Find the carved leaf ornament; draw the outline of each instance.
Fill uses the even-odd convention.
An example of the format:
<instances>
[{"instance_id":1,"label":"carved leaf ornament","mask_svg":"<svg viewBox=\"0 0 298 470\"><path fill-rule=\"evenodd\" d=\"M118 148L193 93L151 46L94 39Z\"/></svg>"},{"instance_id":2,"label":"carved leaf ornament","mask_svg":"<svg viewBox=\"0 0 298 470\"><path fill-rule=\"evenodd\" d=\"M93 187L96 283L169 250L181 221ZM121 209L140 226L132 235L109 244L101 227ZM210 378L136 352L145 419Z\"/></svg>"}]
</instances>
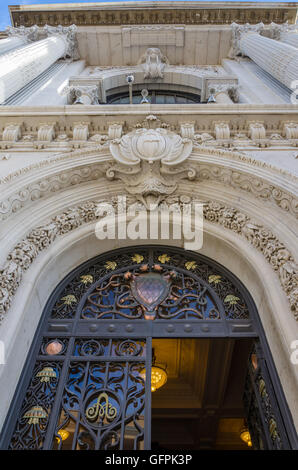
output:
<instances>
[{"instance_id":1,"label":"carved leaf ornament","mask_svg":"<svg viewBox=\"0 0 298 470\"><path fill-rule=\"evenodd\" d=\"M176 165L186 160L189 156L192 150L192 143L191 139L182 138L177 134L166 129L159 128L155 129L149 129L141 128L127 134L120 139L113 140L110 145L110 150L115 160L120 163L126 165L137 165L143 160L150 162L161 161L162 164L168 166Z\"/></svg>"}]
</instances>

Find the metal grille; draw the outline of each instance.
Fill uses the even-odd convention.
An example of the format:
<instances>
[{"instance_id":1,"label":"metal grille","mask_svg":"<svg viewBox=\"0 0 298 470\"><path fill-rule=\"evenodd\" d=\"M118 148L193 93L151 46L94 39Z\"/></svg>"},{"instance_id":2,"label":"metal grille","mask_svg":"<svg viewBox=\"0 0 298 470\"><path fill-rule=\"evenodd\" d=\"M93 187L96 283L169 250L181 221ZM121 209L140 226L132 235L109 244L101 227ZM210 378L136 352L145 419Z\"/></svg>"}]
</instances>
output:
<instances>
[{"instance_id":1,"label":"metal grille","mask_svg":"<svg viewBox=\"0 0 298 470\"><path fill-rule=\"evenodd\" d=\"M63 280L49 299L45 309L5 424L0 447L15 449L150 449L151 403L151 386L152 338L260 337L267 356L271 357L253 302L242 284L223 267L203 256L180 249L152 246L120 250L104 254L78 267ZM255 423L253 432L259 428L263 432L268 403L259 399L255 391L246 394L248 414ZM275 421L280 429L281 415L289 413L272 363L270 373L274 375L275 389L279 390L278 400L280 412L267 416L266 426L276 431L271 415L278 416ZM276 442L288 442L282 432L277 431L279 437L269 444L268 448L281 448ZM273 388L266 385L272 410L278 405L271 397ZM251 391L260 379L253 376L246 389ZM292 444L298 440L295 432L291 431ZM265 381L269 384L269 369L267 369ZM294 429L288 418L288 429ZM260 373L264 377L264 365Z\"/></svg>"}]
</instances>

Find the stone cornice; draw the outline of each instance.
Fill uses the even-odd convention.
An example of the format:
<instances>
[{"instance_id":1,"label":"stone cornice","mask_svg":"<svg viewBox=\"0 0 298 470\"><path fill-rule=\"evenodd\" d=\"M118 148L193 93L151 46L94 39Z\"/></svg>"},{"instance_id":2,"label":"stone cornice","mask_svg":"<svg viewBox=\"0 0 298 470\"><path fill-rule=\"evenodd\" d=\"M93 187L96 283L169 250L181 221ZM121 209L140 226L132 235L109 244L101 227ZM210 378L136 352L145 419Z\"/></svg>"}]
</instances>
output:
<instances>
[{"instance_id":1,"label":"stone cornice","mask_svg":"<svg viewBox=\"0 0 298 470\"><path fill-rule=\"evenodd\" d=\"M277 115L293 115L297 116L297 105L289 104L282 105L268 104L234 104L228 105L224 104L203 104L199 104L175 105L174 104L166 105L139 105L97 105L99 106L88 105L72 106L74 105L58 106L36 106L32 107L26 106L0 106L0 116L8 117L37 116L48 116L48 119L52 119L56 116L80 116L84 115L107 116L123 116L123 120L127 116L145 116L149 114L161 115L177 115L177 117L182 114L191 116L196 115L233 115L262 115L266 116ZM129 106L129 114L127 114L128 106Z\"/></svg>"},{"instance_id":2,"label":"stone cornice","mask_svg":"<svg viewBox=\"0 0 298 470\"><path fill-rule=\"evenodd\" d=\"M140 25L155 24L179 24L190 25L213 24L229 24L234 21L243 24L249 22L256 23L262 21L267 24L274 22L278 24L286 22L295 23L297 11L295 3L260 3L252 5L240 3L228 2L223 3L195 2L153 2L122 2L120 3L104 3L45 5L31 5L9 6L13 26L31 26L35 24L42 26L46 24L55 25L62 24L66 26L74 23L78 26L119 25L123 24L127 25L134 24Z\"/></svg>"}]
</instances>

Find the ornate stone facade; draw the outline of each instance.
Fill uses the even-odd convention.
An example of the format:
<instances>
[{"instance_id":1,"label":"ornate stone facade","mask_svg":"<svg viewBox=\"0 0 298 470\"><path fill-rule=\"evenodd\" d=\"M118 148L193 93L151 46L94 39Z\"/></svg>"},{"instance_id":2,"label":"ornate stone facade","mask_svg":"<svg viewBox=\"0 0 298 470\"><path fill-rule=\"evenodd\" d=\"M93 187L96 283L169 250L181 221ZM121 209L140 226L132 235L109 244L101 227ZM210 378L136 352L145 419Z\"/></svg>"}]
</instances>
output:
<instances>
[{"instance_id":1,"label":"ornate stone facade","mask_svg":"<svg viewBox=\"0 0 298 470\"><path fill-rule=\"evenodd\" d=\"M298 318L297 218L298 212L297 173L298 143L297 90L292 85L297 70L296 19L297 8L292 4L251 6L238 4L206 4L172 5L159 3L155 5L96 5L91 9L81 4L75 8L61 5L35 7L27 5L11 7L13 26L7 29L0 40L0 194L0 340L9 341L8 364L20 363L16 373L20 373L24 353L13 356L20 329L24 329L24 342L29 345L36 329L28 319L34 312L36 323L53 288L70 271L96 254L121 246L121 240L94 242L98 203L118 204L118 196L126 196L129 203L144 210L159 210L163 204L176 204L179 209L190 203L203 203L204 231L203 254L224 265L247 286L254 300L298 426L294 389L297 379L295 368L288 360ZM129 104L128 75L133 75L132 87L134 104ZM8 403L0 404L0 426L4 420ZM153 104L142 101L142 89L147 89ZM9 392L12 397L16 383L7 378ZM51 267L56 259L63 259L63 268Z\"/></svg>"}]
</instances>

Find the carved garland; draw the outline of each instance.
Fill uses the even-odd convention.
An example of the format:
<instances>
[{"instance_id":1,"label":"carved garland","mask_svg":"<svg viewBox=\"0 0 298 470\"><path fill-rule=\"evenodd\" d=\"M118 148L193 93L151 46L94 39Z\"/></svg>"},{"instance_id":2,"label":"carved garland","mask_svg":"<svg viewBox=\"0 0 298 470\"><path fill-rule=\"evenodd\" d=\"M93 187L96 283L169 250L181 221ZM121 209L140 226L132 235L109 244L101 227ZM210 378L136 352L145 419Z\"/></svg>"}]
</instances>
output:
<instances>
[{"instance_id":1,"label":"carved garland","mask_svg":"<svg viewBox=\"0 0 298 470\"><path fill-rule=\"evenodd\" d=\"M196 172L195 181L216 181L253 194L258 199L271 201L279 206L283 210L297 217L298 211L298 205L297 198L290 193L285 191L278 187L268 183L264 179L246 174L239 170L234 170L230 168L212 165L197 163L193 160L191 163ZM69 170L32 183L26 186L5 200L0 201L0 220L5 220L12 214L14 214L25 206L27 201L37 200L49 194L74 185L95 180L99 178L105 174L105 165L99 163L91 165ZM2 180L0 180L0 184L8 182L15 177L34 169L38 169L48 165L48 164L71 158L81 154L93 154L94 148L88 152L82 150L66 154L35 164L30 167L19 170L14 174L8 176ZM231 152L221 151L217 149L212 152L211 149L204 149L204 154L212 154L227 157L231 157ZM254 164L256 161L240 154L234 154L235 159ZM108 147L102 146L96 150L99 153L106 152ZM115 165L111 165L107 172L111 172ZM170 170L168 170L168 177L171 177ZM290 178L295 181L294 177Z\"/></svg>"},{"instance_id":2,"label":"carved garland","mask_svg":"<svg viewBox=\"0 0 298 470\"><path fill-rule=\"evenodd\" d=\"M97 202L91 201L73 207L56 216L46 225L37 227L30 232L27 237L17 244L9 254L4 267L0 272L0 311L1 319L8 310L12 302L13 297L21 282L23 275L33 262L40 252L49 247L58 236L66 234L84 224L96 220ZM266 259L277 273L282 287L287 296L296 321L298 318L298 267L292 256L283 243L281 243L271 231L238 210L220 203L211 201L205 204L204 217L208 221L217 223L230 230L245 237L248 242L264 255ZM177 201L182 204L184 199L176 197Z\"/></svg>"}]
</instances>

